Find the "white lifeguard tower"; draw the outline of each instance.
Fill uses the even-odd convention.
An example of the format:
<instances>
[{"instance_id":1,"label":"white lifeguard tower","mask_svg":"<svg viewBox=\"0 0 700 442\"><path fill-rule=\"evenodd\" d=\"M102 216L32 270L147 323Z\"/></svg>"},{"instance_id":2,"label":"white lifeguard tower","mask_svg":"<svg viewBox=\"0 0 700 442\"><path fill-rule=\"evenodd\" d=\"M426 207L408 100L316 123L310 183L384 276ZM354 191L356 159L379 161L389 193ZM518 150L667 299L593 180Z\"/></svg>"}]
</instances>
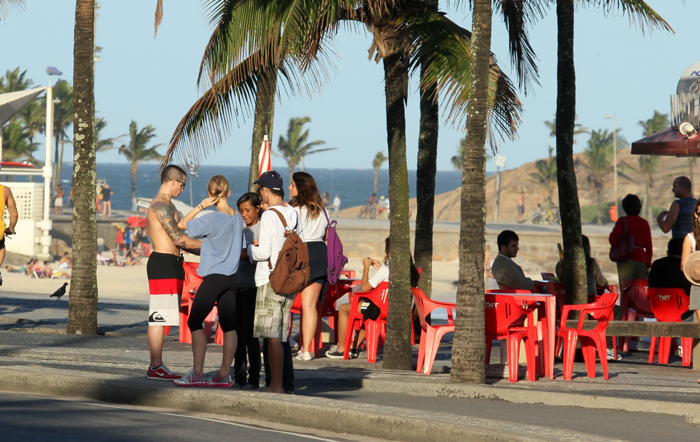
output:
<instances>
[{"instance_id":1,"label":"white lifeguard tower","mask_svg":"<svg viewBox=\"0 0 700 442\"><path fill-rule=\"evenodd\" d=\"M2 156L2 133L1 128L28 103L39 97L42 92L46 92L46 105L45 160L43 168L37 168L19 163L4 163L0 169L0 175L29 176L43 176L43 183L25 182L0 182L0 184L11 187L17 206L19 218L15 231L18 233L5 243L8 251L34 256L45 259L50 256L51 237L50 202L53 171L52 159L53 149L52 143L53 135L53 97L51 83L49 79L49 86L22 91L0 94L0 160ZM4 214L5 219L9 221L9 214Z\"/></svg>"}]
</instances>

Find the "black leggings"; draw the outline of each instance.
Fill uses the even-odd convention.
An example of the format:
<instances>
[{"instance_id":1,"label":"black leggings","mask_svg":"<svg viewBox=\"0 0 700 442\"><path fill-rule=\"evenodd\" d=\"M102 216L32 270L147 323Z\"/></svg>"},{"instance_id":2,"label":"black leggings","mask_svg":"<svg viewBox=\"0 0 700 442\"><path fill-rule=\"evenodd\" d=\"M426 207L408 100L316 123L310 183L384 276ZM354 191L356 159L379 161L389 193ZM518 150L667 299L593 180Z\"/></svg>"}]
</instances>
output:
<instances>
[{"instance_id":1,"label":"black leggings","mask_svg":"<svg viewBox=\"0 0 700 442\"><path fill-rule=\"evenodd\" d=\"M203 329L203 322L212 310L215 304L218 306L219 323L224 333L235 330L236 296L236 291L238 283L237 274L231 275L211 274L204 277L195 297L193 303L187 323L191 332Z\"/></svg>"}]
</instances>

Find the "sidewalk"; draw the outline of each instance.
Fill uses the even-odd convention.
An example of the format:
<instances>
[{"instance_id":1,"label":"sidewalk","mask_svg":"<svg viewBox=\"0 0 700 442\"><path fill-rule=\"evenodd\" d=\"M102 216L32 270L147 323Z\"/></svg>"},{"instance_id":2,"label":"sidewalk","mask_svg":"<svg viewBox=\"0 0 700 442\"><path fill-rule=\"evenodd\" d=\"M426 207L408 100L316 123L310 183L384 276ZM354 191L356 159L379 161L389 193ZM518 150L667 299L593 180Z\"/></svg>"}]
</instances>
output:
<instances>
[{"instance_id":1,"label":"sidewalk","mask_svg":"<svg viewBox=\"0 0 700 442\"><path fill-rule=\"evenodd\" d=\"M561 376L561 363L555 365L555 380L539 379L533 383L523 380L514 384L502 379L488 379L486 385L449 384L450 341L442 346L431 375L382 370L381 363L369 364L365 360L339 361L323 357L307 362L295 361L297 395L276 395L236 390L178 388L169 383L143 379L148 360L146 337L146 305L106 300L100 303L98 320L101 336L66 335L68 304L65 298L59 301L4 292L0 297L0 383L2 390L89 398L104 401L224 414L394 440L419 441L450 440L614 440L609 438L536 425L514 424L505 420L474 417L456 413L446 413L435 406L409 407L399 401L390 407L328 398L353 391L399 396L415 402L421 397L501 400L515 404L540 404L598 410L621 410L683 417L689 423L700 424L700 387L694 372L681 366L680 359L672 356L669 366L648 365L646 352L628 353L622 362L610 363L610 381L604 381L600 370L596 379L586 378L583 364L576 364L574 381L564 381ZM191 346L178 342L177 328L173 328L164 345L164 359L171 370L182 374L192 366ZM220 363L221 347L211 344L205 366L211 370ZM491 360L498 361L497 348ZM315 394L320 388L325 394Z\"/></svg>"}]
</instances>

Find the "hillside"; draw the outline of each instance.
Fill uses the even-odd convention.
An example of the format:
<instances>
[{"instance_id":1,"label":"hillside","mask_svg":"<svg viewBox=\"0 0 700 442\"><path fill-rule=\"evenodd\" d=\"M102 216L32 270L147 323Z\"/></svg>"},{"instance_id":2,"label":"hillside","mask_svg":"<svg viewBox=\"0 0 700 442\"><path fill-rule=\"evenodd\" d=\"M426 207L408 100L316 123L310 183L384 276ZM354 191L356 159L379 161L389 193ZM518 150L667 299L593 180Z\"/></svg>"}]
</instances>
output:
<instances>
[{"instance_id":1,"label":"hillside","mask_svg":"<svg viewBox=\"0 0 700 442\"><path fill-rule=\"evenodd\" d=\"M499 222L511 222L516 220L516 199L521 191L525 191L525 220L529 222L537 204L547 207L547 189L532 178L531 174L536 172L534 161L515 169L507 170L501 173L501 190L499 212ZM662 210L666 210L674 199L670 189L674 178L681 175L691 176L689 158L659 157L650 197L653 209L653 217ZM644 200L645 194L644 180L640 174L627 165L638 168L639 155L632 156L629 148L618 150L618 196L620 200L629 193L634 193ZM582 219L584 223L595 222L596 210L595 190L588 184L588 170L580 163L585 161L580 153L574 155L580 206L582 207ZM439 221L458 221L460 209L460 188L436 196L435 207L435 219ZM487 211L487 221L495 221L496 175L487 178L486 189ZM606 178L603 201L611 203L614 198L613 173L611 171ZM359 213L359 206L340 211L342 217L356 217ZM411 218L415 220L416 202L414 197L410 202ZM607 206L604 202L603 209L604 222L608 220ZM558 203L558 195L556 189L553 193L553 200ZM646 215L646 209L643 209L642 216Z\"/></svg>"}]
</instances>

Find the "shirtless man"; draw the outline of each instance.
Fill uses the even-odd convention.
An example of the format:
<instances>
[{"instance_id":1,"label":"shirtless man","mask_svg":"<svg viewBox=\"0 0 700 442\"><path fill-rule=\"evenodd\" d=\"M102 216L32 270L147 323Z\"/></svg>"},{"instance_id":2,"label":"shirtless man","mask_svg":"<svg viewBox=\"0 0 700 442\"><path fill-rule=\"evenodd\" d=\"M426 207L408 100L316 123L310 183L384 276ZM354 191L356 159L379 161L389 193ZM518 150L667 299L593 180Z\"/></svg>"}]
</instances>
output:
<instances>
[{"instance_id":1,"label":"shirtless man","mask_svg":"<svg viewBox=\"0 0 700 442\"><path fill-rule=\"evenodd\" d=\"M179 326L179 297L183 287L184 273L180 251L185 250L198 253L202 242L188 237L177 227L179 215L171 200L178 197L185 189L187 176L183 169L173 164L164 168L161 174L161 186L157 195L152 201L147 213L148 229L153 249L147 265L147 272L150 290L148 339L150 355L150 365L145 377L149 379L172 381L180 377L167 369L162 360L162 351L165 326Z\"/></svg>"}]
</instances>

